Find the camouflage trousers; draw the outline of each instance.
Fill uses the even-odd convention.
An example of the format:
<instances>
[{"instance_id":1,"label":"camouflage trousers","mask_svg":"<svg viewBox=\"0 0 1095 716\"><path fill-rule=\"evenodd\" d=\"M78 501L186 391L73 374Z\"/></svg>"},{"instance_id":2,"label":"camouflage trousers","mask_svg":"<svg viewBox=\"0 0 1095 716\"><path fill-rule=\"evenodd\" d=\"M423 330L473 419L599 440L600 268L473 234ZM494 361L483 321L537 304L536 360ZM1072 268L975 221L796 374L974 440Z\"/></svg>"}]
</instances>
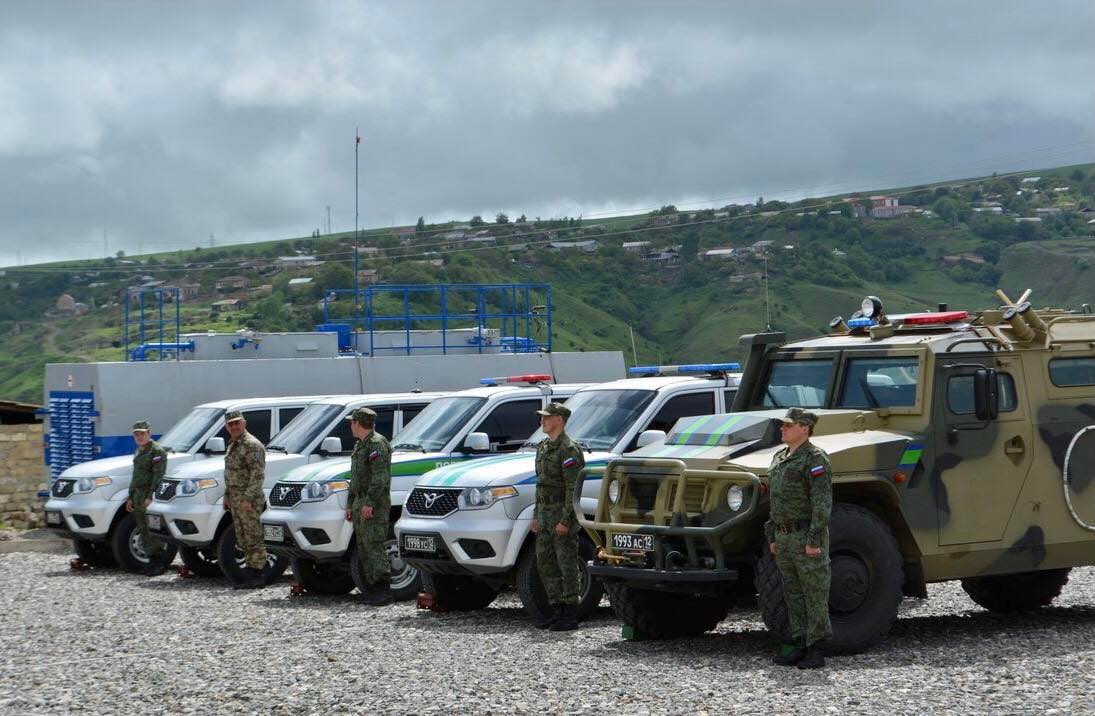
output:
<instances>
[{"instance_id":1,"label":"camouflage trousers","mask_svg":"<svg viewBox=\"0 0 1095 716\"><path fill-rule=\"evenodd\" d=\"M389 510L382 507L375 508L373 518L366 520L361 517L361 510L365 503L355 503L352 510L352 518L355 534L356 554L353 558L358 560L364 580L368 585L389 584L391 577L391 566L386 547L389 529Z\"/></svg>"},{"instance_id":2,"label":"camouflage trousers","mask_svg":"<svg viewBox=\"0 0 1095 716\"><path fill-rule=\"evenodd\" d=\"M551 509L542 507L537 513L537 520L539 527L535 542L537 569L550 604L578 604L580 593L580 580L577 529L573 529L565 536L555 535L554 527L566 514L564 509L560 508Z\"/></svg>"},{"instance_id":3,"label":"camouflage trousers","mask_svg":"<svg viewBox=\"0 0 1095 716\"><path fill-rule=\"evenodd\" d=\"M164 549L164 543L149 530L146 517L146 509L144 506L144 497L139 500L133 499L133 514L137 530L146 553L150 559L156 559L161 556Z\"/></svg>"},{"instance_id":4,"label":"camouflage trousers","mask_svg":"<svg viewBox=\"0 0 1095 716\"><path fill-rule=\"evenodd\" d=\"M263 541L260 517L263 505L261 498L257 504L252 501L249 508L245 509L237 505L236 500L232 500L231 513L238 547L242 551L247 566L260 570L266 567L268 557Z\"/></svg>"},{"instance_id":5,"label":"camouflage trousers","mask_svg":"<svg viewBox=\"0 0 1095 716\"><path fill-rule=\"evenodd\" d=\"M829 598L831 575L828 539L820 546L822 553L818 558L805 556L806 531L799 531L788 534L776 533L776 562L782 577L784 596L787 605L792 642L799 646L808 646L831 637L832 633L829 612Z\"/></svg>"}]
</instances>

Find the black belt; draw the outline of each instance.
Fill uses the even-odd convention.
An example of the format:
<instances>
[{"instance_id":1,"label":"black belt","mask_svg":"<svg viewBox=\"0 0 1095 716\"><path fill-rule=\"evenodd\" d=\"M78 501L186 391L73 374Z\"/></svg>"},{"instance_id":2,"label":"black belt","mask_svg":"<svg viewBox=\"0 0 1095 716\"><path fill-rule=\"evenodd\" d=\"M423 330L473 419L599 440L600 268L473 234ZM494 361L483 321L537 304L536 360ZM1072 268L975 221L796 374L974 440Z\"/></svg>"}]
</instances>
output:
<instances>
[{"instance_id":1,"label":"black belt","mask_svg":"<svg viewBox=\"0 0 1095 716\"><path fill-rule=\"evenodd\" d=\"M775 531L784 534L789 534L808 529L811 524L811 520L799 520L785 523L774 523Z\"/></svg>"}]
</instances>

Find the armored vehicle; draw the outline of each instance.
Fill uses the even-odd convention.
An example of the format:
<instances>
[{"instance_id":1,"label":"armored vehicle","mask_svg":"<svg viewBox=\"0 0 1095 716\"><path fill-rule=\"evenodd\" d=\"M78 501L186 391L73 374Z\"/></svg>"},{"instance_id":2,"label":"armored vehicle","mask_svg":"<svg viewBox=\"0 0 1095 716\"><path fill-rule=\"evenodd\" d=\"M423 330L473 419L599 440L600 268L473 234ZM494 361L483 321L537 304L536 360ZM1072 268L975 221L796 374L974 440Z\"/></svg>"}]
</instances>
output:
<instances>
[{"instance_id":1,"label":"armored vehicle","mask_svg":"<svg viewBox=\"0 0 1095 716\"><path fill-rule=\"evenodd\" d=\"M957 579L974 602L993 612L1012 612L1046 606L1059 594L1072 567L1095 563L1095 316L1032 308L1025 297L1014 303L999 291L1003 306L973 314L940 306L936 312L887 316L879 299L869 296L851 320L833 319L831 335L790 343L780 333L742 336L748 355L733 413L680 420L665 441L584 473L581 480L601 479L597 512L588 518L576 494L573 507L599 548L588 570L603 581L616 613L637 632L653 638L697 635L716 626L747 582L753 580L764 622L777 638L787 638L787 618L778 571L764 544L767 468L780 443L777 419L791 406L811 409L821 416L811 441L829 454L832 464L834 506L830 526L832 651L860 651L886 634L903 596L927 597L926 584Z\"/></svg>"}]
</instances>

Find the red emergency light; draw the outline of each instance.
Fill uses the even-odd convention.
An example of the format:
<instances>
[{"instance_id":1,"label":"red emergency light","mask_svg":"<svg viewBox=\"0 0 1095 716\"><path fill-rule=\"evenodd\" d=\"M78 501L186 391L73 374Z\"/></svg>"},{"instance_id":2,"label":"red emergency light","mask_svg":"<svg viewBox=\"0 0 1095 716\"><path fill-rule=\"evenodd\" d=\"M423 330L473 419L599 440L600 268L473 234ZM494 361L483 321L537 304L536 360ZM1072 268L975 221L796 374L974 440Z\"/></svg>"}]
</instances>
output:
<instances>
[{"instance_id":1,"label":"red emergency light","mask_svg":"<svg viewBox=\"0 0 1095 716\"><path fill-rule=\"evenodd\" d=\"M897 317L892 317L891 321L900 325L933 325L953 323L967 319L969 315L967 311L944 311L942 312L934 312L914 314L908 314Z\"/></svg>"},{"instance_id":2,"label":"red emergency light","mask_svg":"<svg viewBox=\"0 0 1095 716\"><path fill-rule=\"evenodd\" d=\"M521 383L526 383L531 384L552 382L554 380L552 374L524 374L526 375L507 376L492 378L482 378L479 382L483 385L491 385Z\"/></svg>"}]
</instances>

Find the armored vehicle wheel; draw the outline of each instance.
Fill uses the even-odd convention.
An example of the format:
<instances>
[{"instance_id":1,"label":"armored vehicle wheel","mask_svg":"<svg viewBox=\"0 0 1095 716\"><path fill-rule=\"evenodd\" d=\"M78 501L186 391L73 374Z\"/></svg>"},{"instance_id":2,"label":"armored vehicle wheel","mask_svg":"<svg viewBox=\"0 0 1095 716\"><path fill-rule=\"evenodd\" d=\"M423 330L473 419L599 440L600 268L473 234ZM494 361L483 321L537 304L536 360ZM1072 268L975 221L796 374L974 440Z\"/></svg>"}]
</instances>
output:
<instances>
[{"instance_id":1,"label":"armored vehicle wheel","mask_svg":"<svg viewBox=\"0 0 1095 716\"><path fill-rule=\"evenodd\" d=\"M324 595L343 595L349 593L355 586L348 565L342 562L319 562L309 559L294 557L291 560L293 574L304 586L308 592Z\"/></svg>"},{"instance_id":2,"label":"armored vehicle wheel","mask_svg":"<svg viewBox=\"0 0 1095 716\"><path fill-rule=\"evenodd\" d=\"M525 609L532 618L537 621L548 618L555 611L550 604L537 568L535 550L530 543L519 561L516 579L517 591ZM587 563L595 557L595 547L587 540L579 537L579 570L580 574L579 599L577 618L582 620L592 614L599 604L604 593L604 588L599 579L590 579Z\"/></svg>"},{"instance_id":3,"label":"armored vehicle wheel","mask_svg":"<svg viewBox=\"0 0 1095 716\"><path fill-rule=\"evenodd\" d=\"M667 639L699 636L715 627L729 612L729 602L723 598L638 589L621 584L605 583L604 587L614 611L624 623L633 627L646 638Z\"/></svg>"},{"instance_id":4,"label":"armored vehicle wheel","mask_svg":"<svg viewBox=\"0 0 1095 716\"><path fill-rule=\"evenodd\" d=\"M962 587L973 601L991 612L1002 613L1011 613L1032 610L1047 606L1059 595L1063 587L1068 581L1070 568L1059 569L1011 574L969 578L961 580Z\"/></svg>"},{"instance_id":5,"label":"armored vehicle wheel","mask_svg":"<svg viewBox=\"0 0 1095 716\"><path fill-rule=\"evenodd\" d=\"M486 608L494 601L500 590L494 586L470 576L433 574L422 574L423 591L434 595L434 602L438 607L450 611L474 611Z\"/></svg>"},{"instance_id":6,"label":"armored vehicle wheel","mask_svg":"<svg viewBox=\"0 0 1095 716\"><path fill-rule=\"evenodd\" d=\"M179 554L186 567L194 574L203 577L216 577L223 576L217 558L215 550L211 548L180 547Z\"/></svg>"},{"instance_id":7,"label":"armored vehicle wheel","mask_svg":"<svg viewBox=\"0 0 1095 716\"><path fill-rule=\"evenodd\" d=\"M114 532L111 538L111 546L114 558L119 566L129 572L140 573L149 565L149 556L144 543L137 529L135 517L130 513L125 515L115 528ZM177 552L177 548L173 545L165 543L160 559L166 566L172 562Z\"/></svg>"},{"instance_id":8,"label":"armored vehicle wheel","mask_svg":"<svg viewBox=\"0 0 1095 716\"><path fill-rule=\"evenodd\" d=\"M404 562L400 554L396 540L392 538L385 542L385 550L388 556L390 564L390 589L396 601L404 601L414 599L422 589L421 575L417 569ZM356 559L356 550L351 550L350 557L350 574L354 584L363 594L366 590L366 584L360 566L360 561Z\"/></svg>"},{"instance_id":9,"label":"armored vehicle wheel","mask_svg":"<svg viewBox=\"0 0 1095 716\"><path fill-rule=\"evenodd\" d=\"M116 562L110 544L104 541L95 541L80 539L74 539L73 544L77 555L84 564L95 567L108 567L115 566Z\"/></svg>"},{"instance_id":10,"label":"armored vehicle wheel","mask_svg":"<svg viewBox=\"0 0 1095 716\"><path fill-rule=\"evenodd\" d=\"M216 542L215 553L222 574L233 584L244 581L247 577L243 570L246 565L243 552L239 549L235 534L234 525L228 524ZM267 584L271 583L283 574L289 566L289 557L268 553L266 565L263 570L263 577Z\"/></svg>"},{"instance_id":11,"label":"armored vehicle wheel","mask_svg":"<svg viewBox=\"0 0 1095 716\"><path fill-rule=\"evenodd\" d=\"M902 595L903 579L902 559L892 531L880 518L865 508L847 504L836 504L833 509L830 527L830 556L832 571L829 605L833 636L826 649L838 653L854 653L863 650L883 637L896 617ZM773 556L766 549L756 565L758 600L765 625L776 638L785 642L790 638L787 612L781 578Z\"/></svg>"}]
</instances>

